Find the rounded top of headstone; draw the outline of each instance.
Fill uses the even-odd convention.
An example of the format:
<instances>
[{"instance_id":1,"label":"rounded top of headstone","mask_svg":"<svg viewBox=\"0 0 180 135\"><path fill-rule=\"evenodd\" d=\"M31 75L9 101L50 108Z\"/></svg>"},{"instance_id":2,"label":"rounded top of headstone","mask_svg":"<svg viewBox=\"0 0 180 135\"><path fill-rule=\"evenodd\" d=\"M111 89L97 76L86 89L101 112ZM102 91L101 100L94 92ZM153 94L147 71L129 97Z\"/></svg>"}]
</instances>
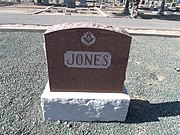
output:
<instances>
[{"instance_id":1,"label":"rounded top of headstone","mask_svg":"<svg viewBox=\"0 0 180 135\"><path fill-rule=\"evenodd\" d=\"M92 28L101 29L108 30L116 32L125 34L126 35L130 35L121 27L119 27L110 25L106 25L97 23L89 22L70 22L72 23L68 22L70 23L66 23L54 25L50 27L46 30L45 34L50 33L56 31L69 29L78 28Z\"/></svg>"}]
</instances>

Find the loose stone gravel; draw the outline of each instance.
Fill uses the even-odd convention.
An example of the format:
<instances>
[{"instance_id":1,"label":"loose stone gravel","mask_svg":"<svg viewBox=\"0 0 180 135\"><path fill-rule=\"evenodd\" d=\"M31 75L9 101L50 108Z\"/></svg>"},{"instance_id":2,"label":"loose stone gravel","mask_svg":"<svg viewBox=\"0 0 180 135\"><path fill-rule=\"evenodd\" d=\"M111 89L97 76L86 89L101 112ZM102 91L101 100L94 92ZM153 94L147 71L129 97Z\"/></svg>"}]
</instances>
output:
<instances>
[{"instance_id":1,"label":"loose stone gravel","mask_svg":"<svg viewBox=\"0 0 180 135\"><path fill-rule=\"evenodd\" d=\"M130 97L133 99L131 102L126 122L121 123L117 122L112 123L86 122L79 122L43 121L40 103L40 98L48 78L46 62L43 47L44 41L43 32L23 31L12 31L1 30L0 33L0 111L0 134L15 135L25 134L29 135L46 135L58 134L63 135L67 134L74 135L121 135L119 134L130 135L178 135L180 132L179 124L180 106L180 85L179 81L180 75L176 70L180 65L180 38L173 38L150 36L133 36L129 60L125 85L129 92Z\"/></svg>"}]
</instances>

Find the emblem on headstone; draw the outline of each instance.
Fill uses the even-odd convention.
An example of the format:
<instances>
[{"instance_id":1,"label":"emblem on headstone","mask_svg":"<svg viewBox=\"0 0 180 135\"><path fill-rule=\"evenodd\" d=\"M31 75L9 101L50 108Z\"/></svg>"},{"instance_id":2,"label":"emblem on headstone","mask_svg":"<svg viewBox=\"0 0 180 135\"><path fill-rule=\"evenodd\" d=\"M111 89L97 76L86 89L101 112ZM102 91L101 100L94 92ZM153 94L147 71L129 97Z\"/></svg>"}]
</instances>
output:
<instances>
[{"instance_id":1,"label":"emblem on headstone","mask_svg":"<svg viewBox=\"0 0 180 135\"><path fill-rule=\"evenodd\" d=\"M95 43L96 39L96 38L91 32L87 32L81 37L81 41L84 45L89 46L93 45Z\"/></svg>"}]
</instances>

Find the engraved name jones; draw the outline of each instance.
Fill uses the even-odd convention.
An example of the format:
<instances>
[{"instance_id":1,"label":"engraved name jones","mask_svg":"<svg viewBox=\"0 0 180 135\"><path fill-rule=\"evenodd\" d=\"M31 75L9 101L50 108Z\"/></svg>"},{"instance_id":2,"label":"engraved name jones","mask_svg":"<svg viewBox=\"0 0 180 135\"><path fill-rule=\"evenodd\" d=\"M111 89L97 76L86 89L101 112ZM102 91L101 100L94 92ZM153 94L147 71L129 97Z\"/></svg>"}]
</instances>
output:
<instances>
[{"instance_id":1,"label":"engraved name jones","mask_svg":"<svg viewBox=\"0 0 180 135\"><path fill-rule=\"evenodd\" d=\"M64 63L67 67L84 68L108 68L111 64L111 56L109 52L93 52L77 51L66 51L66 53L64 55Z\"/></svg>"}]
</instances>

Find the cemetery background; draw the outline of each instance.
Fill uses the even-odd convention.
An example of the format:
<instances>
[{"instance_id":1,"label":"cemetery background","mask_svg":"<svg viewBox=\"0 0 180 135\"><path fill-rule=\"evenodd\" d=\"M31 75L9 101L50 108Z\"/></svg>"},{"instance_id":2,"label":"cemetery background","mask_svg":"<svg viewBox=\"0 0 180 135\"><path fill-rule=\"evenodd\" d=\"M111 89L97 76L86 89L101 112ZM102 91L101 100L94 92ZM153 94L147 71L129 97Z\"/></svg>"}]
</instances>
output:
<instances>
[{"instance_id":1,"label":"cemetery background","mask_svg":"<svg viewBox=\"0 0 180 135\"><path fill-rule=\"evenodd\" d=\"M42 31L4 30L0 30L0 90L1 88L0 95L0 134L58 134L90 134L111 134L115 135L122 134L139 134L143 135L160 134L164 135L167 134L179 134L180 132L179 126L180 112L180 90L179 78L180 66L180 39L176 38L156 36L133 36L132 41L130 55L128 65L125 85L128 90L129 94L132 99L126 121L122 123L116 122L112 123L84 122L62 122L64 121L47 122L43 121L40 103L40 97L48 79L47 74L47 70L43 47L44 41Z\"/></svg>"},{"instance_id":2,"label":"cemetery background","mask_svg":"<svg viewBox=\"0 0 180 135\"><path fill-rule=\"evenodd\" d=\"M70 16L68 15L77 16L91 16L100 17L121 18L132 18L136 16L134 12L133 15L128 15L131 14L133 10L132 9L134 8L129 8L129 14L125 15L121 13L124 12L125 1L124 3L123 0L114 0L116 1L108 0L91 0L87 1L87 3L88 7L81 7L80 3L85 1L87 0L81 0L79 1L77 0L75 5L74 4L72 4L74 1L69 5L74 6L76 5L76 7L71 8L67 8L67 0L45 0L40 4L37 2L42 0L4 0L0 0L0 7L1 13L25 14L28 15L38 14L43 15L63 15ZM159 16L158 11L160 7L160 1L158 0L154 2L150 0L141 0L138 11L139 11L138 16L137 18L148 19L154 19L171 20L175 20L179 21L180 19L180 5L179 3L172 0L166 0L165 8L164 6L165 11L163 16ZM134 0L130 1L129 7L131 7ZM175 7L173 7L173 2L175 5ZM35 2L35 6L33 2L33 1ZM141 5L142 1L144 1L143 4L142 3ZM44 3L43 5L41 4ZM151 4L154 3L153 5Z\"/></svg>"}]
</instances>

